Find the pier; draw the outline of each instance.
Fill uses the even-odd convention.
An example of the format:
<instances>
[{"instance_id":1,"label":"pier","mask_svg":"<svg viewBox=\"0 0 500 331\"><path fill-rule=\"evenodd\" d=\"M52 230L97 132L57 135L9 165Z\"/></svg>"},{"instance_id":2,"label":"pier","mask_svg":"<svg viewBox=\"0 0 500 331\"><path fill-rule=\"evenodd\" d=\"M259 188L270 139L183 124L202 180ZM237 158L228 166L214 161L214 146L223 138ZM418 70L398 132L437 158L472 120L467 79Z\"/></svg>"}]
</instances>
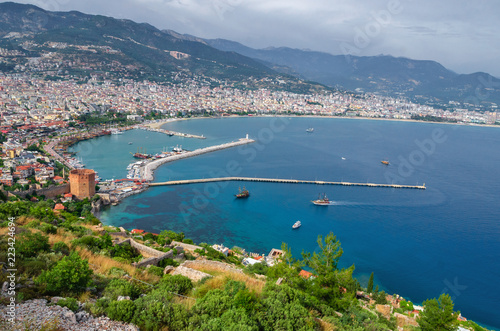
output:
<instances>
[{"instance_id":1,"label":"pier","mask_svg":"<svg viewBox=\"0 0 500 331\"><path fill-rule=\"evenodd\" d=\"M149 181L153 180L153 171L161 165L166 163L199 155L216 151L234 147L251 143L252 143L256 140L249 139L247 134L246 137L233 142L223 144L194 150L195 151L188 151L157 159L148 163L144 165L141 171L143 172L141 177L145 180Z\"/></svg>"},{"instance_id":2,"label":"pier","mask_svg":"<svg viewBox=\"0 0 500 331\"><path fill-rule=\"evenodd\" d=\"M197 135L167 130L159 128L154 128L147 126L138 126L137 128L149 131L157 132L167 134L170 136L174 136L172 135L188 138L205 139L207 138L202 135Z\"/></svg>"},{"instance_id":3,"label":"pier","mask_svg":"<svg viewBox=\"0 0 500 331\"><path fill-rule=\"evenodd\" d=\"M258 178L244 177L221 177L219 178L213 178L197 179L185 180L169 181L165 182L149 183L150 186L180 185L200 183L231 181L265 182L275 183L298 184L332 185L349 186L378 187L383 188L415 189L426 190L425 184L419 185L382 184L343 182L321 181L285 179Z\"/></svg>"}]
</instances>

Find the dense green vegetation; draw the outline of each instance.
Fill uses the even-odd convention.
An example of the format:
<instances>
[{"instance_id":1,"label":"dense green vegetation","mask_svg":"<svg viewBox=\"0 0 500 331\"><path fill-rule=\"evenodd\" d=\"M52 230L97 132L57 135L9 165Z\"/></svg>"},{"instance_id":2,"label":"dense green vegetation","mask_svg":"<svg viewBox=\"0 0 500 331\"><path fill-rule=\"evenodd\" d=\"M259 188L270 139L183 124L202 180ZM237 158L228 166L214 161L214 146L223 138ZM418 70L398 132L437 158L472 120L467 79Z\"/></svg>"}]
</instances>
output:
<instances>
[{"instance_id":1,"label":"dense green vegetation","mask_svg":"<svg viewBox=\"0 0 500 331\"><path fill-rule=\"evenodd\" d=\"M51 211L55 200L37 202L21 201L0 204L0 217L15 217L17 222L16 247L18 276L21 287L17 293L17 301L54 295L66 297L56 303L75 311L80 310L78 302L86 303L85 309L96 316L107 316L112 319L135 324L143 330L389 330L397 330L395 317L387 318L376 312L374 304L388 304L385 292L373 287L373 273L370 277L367 292L373 292L369 297L359 297L358 291L365 290L353 276L354 266L340 269L339 264L343 251L340 243L332 233L317 238L318 249L312 253L303 252L300 258L293 256L287 244L282 245L283 256L272 266L259 263L246 268L244 275L223 271L206 270L213 276L194 283L185 276L163 274L163 265L179 265L177 259L165 259L162 267L136 268L129 265L143 258L137 251L128 244L116 245L109 234L93 232L89 228L94 220L88 212L89 200L68 203L67 211L58 214ZM446 295L424 302L426 308L418 320L421 330L454 330L458 323L451 298ZM166 230L157 235L149 234L135 238L149 246L165 251L172 249L164 245L177 241L192 242L181 233ZM194 253L206 259L241 265L241 257L233 255L227 257L205 243ZM0 261L7 261L8 236L2 235L0 239ZM414 308L411 302L403 300L395 312L411 315ZM314 275L308 278L299 274L304 267ZM468 322L462 325L481 330L476 324ZM258 279L256 275L266 275L266 280ZM6 274L0 274L0 282L5 280ZM194 258L185 251L185 259ZM106 227L106 231L117 231L111 227Z\"/></svg>"}]
</instances>

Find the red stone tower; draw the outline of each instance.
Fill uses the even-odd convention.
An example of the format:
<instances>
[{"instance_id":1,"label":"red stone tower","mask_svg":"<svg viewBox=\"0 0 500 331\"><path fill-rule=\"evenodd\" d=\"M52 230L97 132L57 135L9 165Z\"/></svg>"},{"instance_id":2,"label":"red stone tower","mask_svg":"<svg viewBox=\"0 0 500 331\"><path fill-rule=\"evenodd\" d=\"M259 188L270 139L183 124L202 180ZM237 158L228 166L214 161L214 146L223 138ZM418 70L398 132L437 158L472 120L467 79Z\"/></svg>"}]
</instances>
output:
<instances>
[{"instance_id":1,"label":"red stone tower","mask_svg":"<svg viewBox=\"0 0 500 331\"><path fill-rule=\"evenodd\" d=\"M78 199L91 198L95 193L95 172L90 169L76 169L70 171L69 177L70 185L70 193L77 197Z\"/></svg>"}]
</instances>

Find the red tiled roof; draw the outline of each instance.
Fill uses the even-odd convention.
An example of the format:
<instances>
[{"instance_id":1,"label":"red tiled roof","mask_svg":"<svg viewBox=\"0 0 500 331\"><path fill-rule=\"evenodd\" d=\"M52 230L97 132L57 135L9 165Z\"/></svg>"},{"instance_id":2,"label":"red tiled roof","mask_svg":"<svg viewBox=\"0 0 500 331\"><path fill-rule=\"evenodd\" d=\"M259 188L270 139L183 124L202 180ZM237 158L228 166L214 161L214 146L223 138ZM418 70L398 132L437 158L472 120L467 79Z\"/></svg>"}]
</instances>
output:
<instances>
[{"instance_id":1,"label":"red tiled roof","mask_svg":"<svg viewBox=\"0 0 500 331\"><path fill-rule=\"evenodd\" d=\"M299 273L299 277L300 276L305 279L307 279L314 275L312 273L305 270L301 270Z\"/></svg>"},{"instance_id":2,"label":"red tiled roof","mask_svg":"<svg viewBox=\"0 0 500 331\"><path fill-rule=\"evenodd\" d=\"M66 207L62 204L56 204L54 208L54 210L64 210L65 208Z\"/></svg>"},{"instance_id":3,"label":"red tiled roof","mask_svg":"<svg viewBox=\"0 0 500 331\"><path fill-rule=\"evenodd\" d=\"M138 229L134 229L130 232L133 234L141 234L145 232L145 230Z\"/></svg>"}]
</instances>

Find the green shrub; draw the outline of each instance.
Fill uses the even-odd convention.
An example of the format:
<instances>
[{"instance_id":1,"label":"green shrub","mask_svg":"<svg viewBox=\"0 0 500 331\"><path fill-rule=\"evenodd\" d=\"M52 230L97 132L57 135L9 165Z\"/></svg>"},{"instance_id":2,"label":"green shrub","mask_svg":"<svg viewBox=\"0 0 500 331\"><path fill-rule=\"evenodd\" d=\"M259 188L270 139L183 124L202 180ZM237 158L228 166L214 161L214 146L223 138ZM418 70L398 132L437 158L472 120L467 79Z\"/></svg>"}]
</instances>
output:
<instances>
[{"instance_id":1,"label":"green shrub","mask_svg":"<svg viewBox=\"0 0 500 331\"><path fill-rule=\"evenodd\" d=\"M35 277L39 275L43 271L47 269L47 264L43 261L38 260L34 259L24 259L20 261L20 262L17 266L17 271L19 274L23 274L29 277Z\"/></svg>"},{"instance_id":2,"label":"green shrub","mask_svg":"<svg viewBox=\"0 0 500 331\"><path fill-rule=\"evenodd\" d=\"M75 312L78 310L79 306L79 304L77 300L73 298L63 298L65 299L60 299L56 304L62 307L66 307Z\"/></svg>"},{"instance_id":3,"label":"green shrub","mask_svg":"<svg viewBox=\"0 0 500 331\"><path fill-rule=\"evenodd\" d=\"M125 280L119 279L112 279L106 287L102 295L109 298L112 300L116 300L120 296L129 296L132 300L138 297L141 291L134 285Z\"/></svg>"},{"instance_id":4,"label":"green shrub","mask_svg":"<svg viewBox=\"0 0 500 331\"><path fill-rule=\"evenodd\" d=\"M185 307L181 304L175 304L170 302L171 298L167 293L166 297L161 291L156 290L148 295L140 298L134 302L136 305L136 313L132 322L145 330L151 330L156 331L163 330L167 327L172 330L190 330L194 328L187 328L187 324L189 319L189 314Z\"/></svg>"},{"instance_id":5,"label":"green shrub","mask_svg":"<svg viewBox=\"0 0 500 331\"><path fill-rule=\"evenodd\" d=\"M120 301L112 301L107 308L106 311L107 316L111 319L119 321L128 322L132 321L134 314L136 310L136 307L133 301L127 300Z\"/></svg>"},{"instance_id":6,"label":"green shrub","mask_svg":"<svg viewBox=\"0 0 500 331\"><path fill-rule=\"evenodd\" d=\"M400 303L400 308L404 311L413 311L414 309L413 303L411 301L401 300Z\"/></svg>"},{"instance_id":7,"label":"green shrub","mask_svg":"<svg viewBox=\"0 0 500 331\"><path fill-rule=\"evenodd\" d=\"M177 267L179 264L180 263L176 261L171 258L166 258L168 259L164 259L158 262L158 266L162 268L166 268L165 267L170 265L171 266Z\"/></svg>"},{"instance_id":8,"label":"green shrub","mask_svg":"<svg viewBox=\"0 0 500 331\"><path fill-rule=\"evenodd\" d=\"M72 293L78 293L84 290L91 280L92 271L88 265L88 261L82 260L77 253L73 252L68 256L66 256L54 266L51 270L42 272L42 273L36 280L37 284L46 286L46 290L49 294Z\"/></svg>"},{"instance_id":9,"label":"green shrub","mask_svg":"<svg viewBox=\"0 0 500 331\"><path fill-rule=\"evenodd\" d=\"M100 240L97 238L93 236L83 236L82 238L76 239L72 241L72 244L80 246L86 248L91 251L95 252L99 250L100 250Z\"/></svg>"},{"instance_id":10,"label":"green shrub","mask_svg":"<svg viewBox=\"0 0 500 331\"><path fill-rule=\"evenodd\" d=\"M126 271L120 268L116 267L113 267L109 270L108 274L109 276L114 277L121 277L125 275L126 273Z\"/></svg>"},{"instance_id":11,"label":"green shrub","mask_svg":"<svg viewBox=\"0 0 500 331\"><path fill-rule=\"evenodd\" d=\"M70 251L69 247L64 243L64 242L61 241L57 242L53 245L52 250L57 253L60 253L65 255L69 255Z\"/></svg>"},{"instance_id":12,"label":"green shrub","mask_svg":"<svg viewBox=\"0 0 500 331\"><path fill-rule=\"evenodd\" d=\"M34 220L30 222L24 227L31 228L38 228L39 224L40 226L40 221L36 220Z\"/></svg>"},{"instance_id":13,"label":"green shrub","mask_svg":"<svg viewBox=\"0 0 500 331\"><path fill-rule=\"evenodd\" d=\"M386 294L385 291L381 291L373 294L373 299L377 302L375 303L380 304L384 305L387 304Z\"/></svg>"},{"instance_id":14,"label":"green shrub","mask_svg":"<svg viewBox=\"0 0 500 331\"><path fill-rule=\"evenodd\" d=\"M34 257L40 252L44 251L48 251L50 248L48 241L49 238L39 233L33 233L29 232L24 232L18 235L16 239L16 254L17 254L25 258Z\"/></svg>"},{"instance_id":15,"label":"green shrub","mask_svg":"<svg viewBox=\"0 0 500 331\"><path fill-rule=\"evenodd\" d=\"M163 272L164 268L159 267L155 266L152 266L147 269L147 270L149 274L156 275L160 277L162 277L164 275Z\"/></svg>"},{"instance_id":16,"label":"green shrub","mask_svg":"<svg viewBox=\"0 0 500 331\"><path fill-rule=\"evenodd\" d=\"M183 239L183 241L181 242L188 244L194 244L193 240L189 239Z\"/></svg>"},{"instance_id":17,"label":"green shrub","mask_svg":"<svg viewBox=\"0 0 500 331\"><path fill-rule=\"evenodd\" d=\"M100 298L93 304L89 306L89 311L95 316L101 316L105 314L110 302L111 301L107 298Z\"/></svg>"},{"instance_id":18,"label":"green shrub","mask_svg":"<svg viewBox=\"0 0 500 331\"><path fill-rule=\"evenodd\" d=\"M118 262L126 264L130 263L130 261L124 258L120 257L113 257L112 259Z\"/></svg>"},{"instance_id":19,"label":"green shrub","mask_svg":"<svg viewBox=\"0 0 500 331\"><path fill-rule=\"evenodd\" d=\"M122 258L130 262L140 260L141 256L138 250L127 243L125 243L121 245L116 245L112 247L109 251L110 255L114 258L117 257Z\"/></svg>"},{"instance_id":20,"label":"green shrub","mask_svg":"<svg viewBox=\"0 0 500 331\"><path fill-rule=\"evenodd\" d=\"M175 293L180 294L186 294L194 287L190 279L184 276L180 275L165 275L162 279L159 285L159 288L166 291Z\"/></svg>"},{"instance_id":21,"label":"green shrub","mask_svg":"<svg viewBox=\"0 0 500 331\"><path fill-rule=\"evenodd\" d=\"M262 263L255 263L255 264L247 266L244 270L245 273L252 274L256 274L267 275L268 270L269 268L266 264Z\"/></svg>"},{"instance_id":22,"label":"green shrub","mask_svg":"<svg viewBox=\"0 0 500 331\"><path fill-rule=\"evenodd\" d=\"M40 230L47 234L56 234L57 232L57 227L56 227L53 225L46 223L44 223L40 228Z\"/></svg>"}]
</instances>

